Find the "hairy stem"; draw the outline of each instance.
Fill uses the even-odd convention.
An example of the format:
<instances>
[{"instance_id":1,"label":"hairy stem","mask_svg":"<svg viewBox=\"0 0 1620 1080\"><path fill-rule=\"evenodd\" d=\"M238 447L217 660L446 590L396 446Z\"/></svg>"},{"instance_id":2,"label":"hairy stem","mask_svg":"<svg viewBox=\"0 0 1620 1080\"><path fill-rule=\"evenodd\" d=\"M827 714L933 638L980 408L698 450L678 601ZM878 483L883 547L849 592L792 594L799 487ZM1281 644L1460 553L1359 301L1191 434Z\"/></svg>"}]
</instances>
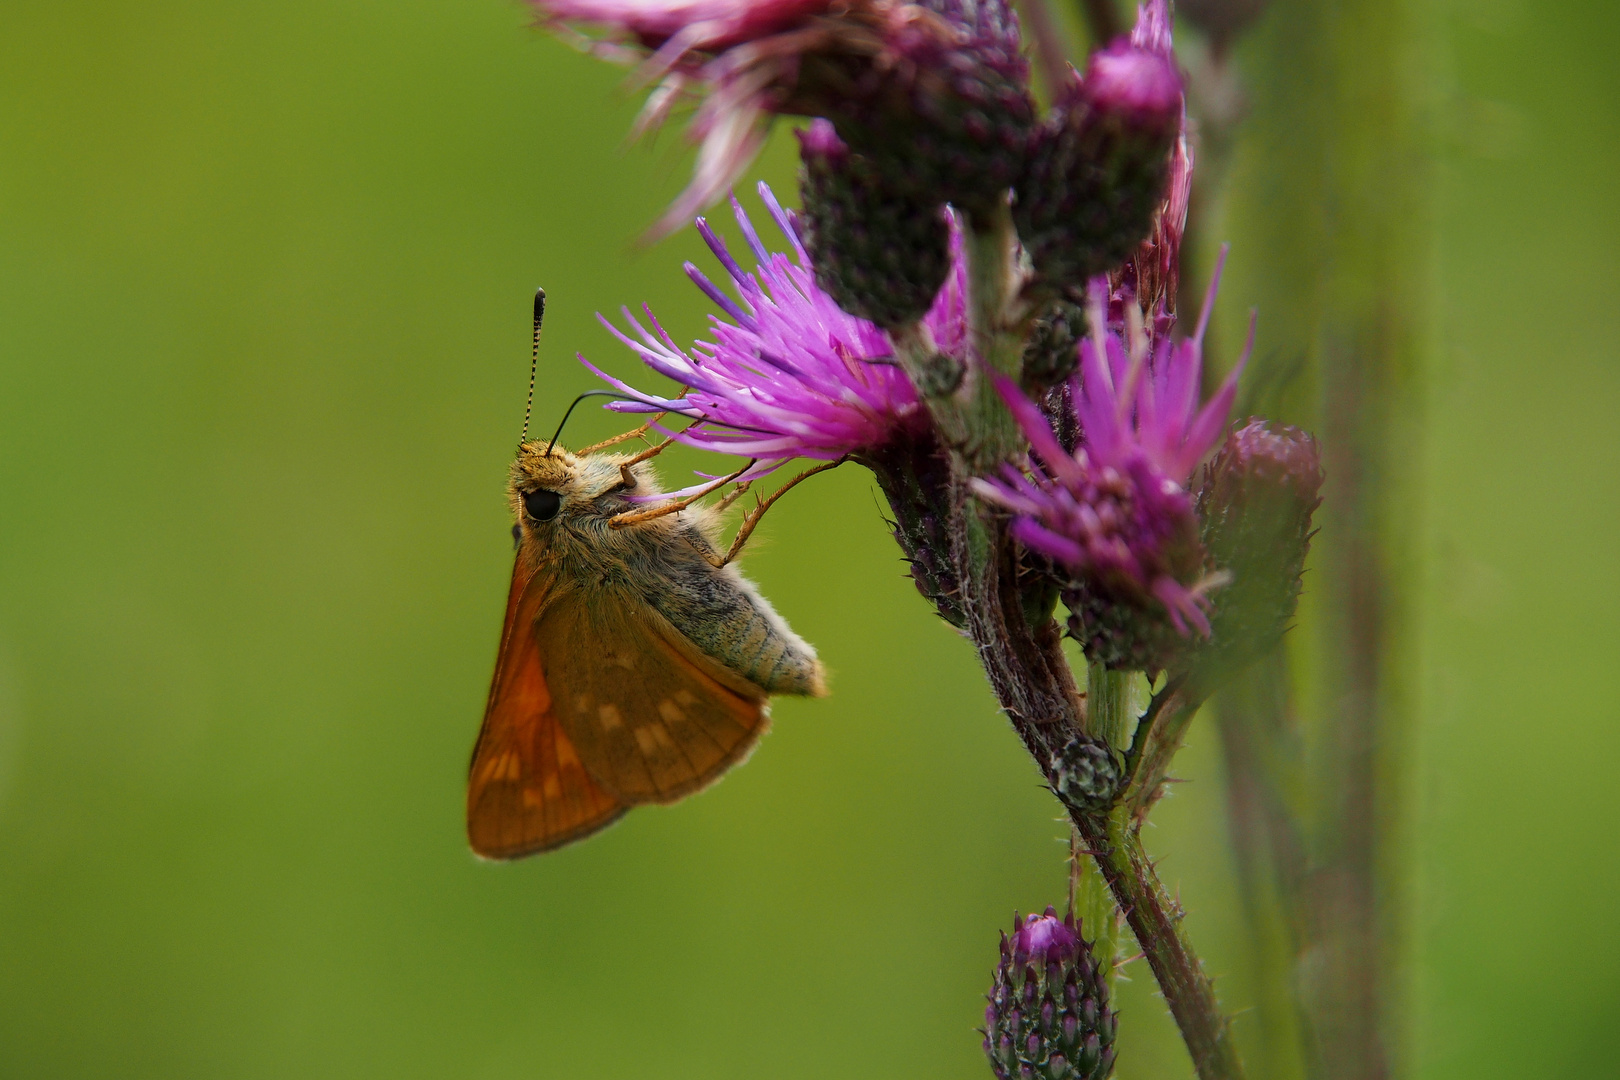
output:
<instances>
[{"instance_id":1,"label":"hairy stem","mask_svg":"<svg viewBox=\"0 0 1620 1080\"><path fill-rule=\"evenodd\" d=\"M968 438L960 448L965 476L985 475L1004 462L1013 460L1022 453L1027 443L1007 407L985 376L992 371L1014 378L1019 374L1030 317L1020 298L1024 277L1018 267L1018 242L1009 207L1004 202L982 216L968 220L966 250L969 272L969 342L979 363L970 365L956 401L968 426Z\"/></svg>"},{"instance_id":2,"label":"hairy stem","mask_svg":"<svg viewBox=\"0 0 1620 1080\"><path fill-rule=\"evenodd\" d=\"M1205 700L1205 692L1186 683L1172 681L1154 698L1133 742L1127 762L1128 786L1121 800L1133 819L1141 819L1161 795L1171 761L1183 743L1187 728Z\"/></svg>"},{"instance_id":3,"label":"hairy stem","mask_svg":"<svg viewBox=\"0 0 1620 1080\"><path fill-rule=\"evenodd\" d=\"M1104 741L1117 753L1125 750L1134 718L1130 690L1135 677L1134 673L1110 671L1102 664L1088 664L1088 706L1087 729L1089 734Z\"/></svg>"}]
</instances>

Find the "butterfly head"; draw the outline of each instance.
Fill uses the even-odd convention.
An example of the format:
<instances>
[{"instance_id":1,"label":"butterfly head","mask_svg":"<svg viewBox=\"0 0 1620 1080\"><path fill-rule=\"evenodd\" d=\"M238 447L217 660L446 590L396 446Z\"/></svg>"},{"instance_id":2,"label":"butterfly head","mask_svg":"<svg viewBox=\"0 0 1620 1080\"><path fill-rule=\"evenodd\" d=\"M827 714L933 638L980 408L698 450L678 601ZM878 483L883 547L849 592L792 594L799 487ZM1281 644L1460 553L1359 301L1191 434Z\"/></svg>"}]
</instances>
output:
<instances>
[{"instance_id":1,"label":"butterfly head","mask_svg":"<svg viewBox=\"0 0 1620 1080\"><path fill-rule=\"evenodd\" d=\"M575 455L558 446L539 442L524 443L510 470L509 497L519 538L531 536L544 540L554 535L559 526L606 529L606 520L633 507L626 495L655 490L656 485L645 463L626 466L627 457L610 454Z\"/></svg>"}]
</instances>

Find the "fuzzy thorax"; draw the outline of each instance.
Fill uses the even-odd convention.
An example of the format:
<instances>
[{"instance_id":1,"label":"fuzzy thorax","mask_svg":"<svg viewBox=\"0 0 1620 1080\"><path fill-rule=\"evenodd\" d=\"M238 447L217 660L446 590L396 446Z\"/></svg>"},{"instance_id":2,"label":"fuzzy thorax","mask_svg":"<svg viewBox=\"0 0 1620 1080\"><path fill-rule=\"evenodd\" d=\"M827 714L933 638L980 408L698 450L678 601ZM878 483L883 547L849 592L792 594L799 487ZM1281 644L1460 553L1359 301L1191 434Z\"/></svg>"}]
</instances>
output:
<instances>
[{"instance_id":1,"label":"fuzzy thorax","mask_svg":"<svg viewBox=\"0 0 1620 1080\"><path fill-rule=\"evenodd\" d=\"M649 462L629 464L630 456L604 453L578 455L538 442L524 444L510 470L509 500L519 532L520 555L534 572L546 565L562 585L576 587L602 602L651 607L711 660L768 694L824 695L824 673L813 648L794 633L753 585L732 564L716 567L716 541L722 524L719 510L694 504L679 511L614 529L609 522L617 515L647 505L628 498L658 492L660 483Z\"/></svg>"}]
</instances>

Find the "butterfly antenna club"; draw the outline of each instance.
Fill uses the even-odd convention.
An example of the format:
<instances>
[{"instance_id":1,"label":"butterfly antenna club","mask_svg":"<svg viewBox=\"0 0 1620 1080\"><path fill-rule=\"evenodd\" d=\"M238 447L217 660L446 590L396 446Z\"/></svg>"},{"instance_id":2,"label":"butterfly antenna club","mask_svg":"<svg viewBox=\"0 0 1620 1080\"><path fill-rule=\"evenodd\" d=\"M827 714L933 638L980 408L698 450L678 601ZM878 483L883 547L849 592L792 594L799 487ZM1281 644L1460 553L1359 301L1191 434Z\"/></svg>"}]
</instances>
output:
<instances>
[{"instance_id":1,"label":"butterfly antenna club","mask_svg":"<svg viewBox=\"0 0 1620 1080\"><path fill-rule=\"evenodd\" d=\"M527 434L532 412L533 397L536 381L538 354L546 301L546 294L544 288L537 288L533 303L533 322L530 378L520 445L527 441Z\"/></svg>"}]
</instances>

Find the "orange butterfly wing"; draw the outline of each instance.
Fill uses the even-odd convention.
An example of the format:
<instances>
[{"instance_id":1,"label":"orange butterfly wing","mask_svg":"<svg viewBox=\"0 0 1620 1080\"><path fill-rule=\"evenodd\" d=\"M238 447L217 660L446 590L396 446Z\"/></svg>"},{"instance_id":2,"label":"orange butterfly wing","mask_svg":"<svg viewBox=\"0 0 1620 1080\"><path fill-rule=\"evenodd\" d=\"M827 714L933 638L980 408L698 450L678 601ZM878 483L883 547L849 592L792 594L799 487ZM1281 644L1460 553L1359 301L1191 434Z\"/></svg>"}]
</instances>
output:
<instances>
[{"instance_id":1,"label":"orange butterfly wing","mask_svg":"<svg viewBox=\"0 0 1620 1080\"><path fill-rule=\"evenodd\" d=\"M470 845L477 855L492 859L510 859L559 847L604 828L623 815L627 807L605 791L591 778L573 744L558 722L535 634L537 620L556 580L545 568L529 576L520 555L514 570L500 648L483 724L473 753L467 797L467 828Z\"/></svg>"},{"instance_id":2,"label":"orange butterfly wing","mask_svg":"<svg viewBox=\"0 0 1620 1080\"><path fill-rule=\"evenodd\" d=\"M749 753L767 727L766 692L707 657L641 596L624 587L605 584L599 587L563 587L546 603L534 632L545 675L556 696L551 710L598 785L625 804L672 803L710 784Z\"/></svg>"}]
</instances>

